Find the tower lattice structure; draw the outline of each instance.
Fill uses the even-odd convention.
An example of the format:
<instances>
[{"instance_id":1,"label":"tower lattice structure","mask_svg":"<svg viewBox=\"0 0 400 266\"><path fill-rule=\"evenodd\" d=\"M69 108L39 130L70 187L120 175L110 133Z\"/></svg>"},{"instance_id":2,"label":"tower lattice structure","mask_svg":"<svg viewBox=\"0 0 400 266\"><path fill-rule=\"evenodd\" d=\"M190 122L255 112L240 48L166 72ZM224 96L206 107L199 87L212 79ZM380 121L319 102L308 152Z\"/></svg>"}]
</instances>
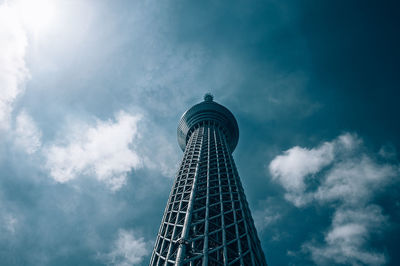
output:
<instances>
[{"instance_id":1,"label":"tower lattice structure","mask_svg":"<svg viewBox=\"0 0 400 266\"><path fill-rule=\"evenodd\" d=\"M184 153L162 220L151 259L150 265L263 265L267 265L265 259L238 173L233 159L232 154L238 142L239 132L236 120L228 109L213 101L212 95L207 94L204 101L194 106L184 113L179 123L178 130L178 142Z\"/></svg>"}]
</instances>

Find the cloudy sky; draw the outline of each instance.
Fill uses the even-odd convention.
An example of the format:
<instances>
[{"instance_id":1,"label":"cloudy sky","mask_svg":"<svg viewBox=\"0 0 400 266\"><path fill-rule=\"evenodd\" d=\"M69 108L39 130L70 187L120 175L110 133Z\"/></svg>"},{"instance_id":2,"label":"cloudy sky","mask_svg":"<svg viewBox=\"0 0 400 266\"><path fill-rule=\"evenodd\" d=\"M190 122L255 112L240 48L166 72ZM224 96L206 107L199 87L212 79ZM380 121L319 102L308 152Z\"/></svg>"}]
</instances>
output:
<instances>
[{"instance_id":1,"label":"cloudy sky","mask_svg":"<svg viewBox=\"0 0 400 266\"><path fill-rule=\"evenodd\" d=\"M394 1L204 1L0 0L0 256L2 265L147 265L181 154L176 139L176 126L181 115L187 108L200 101L205 92L213 93L216 101L228 107L236 116L240 129L240 140L234 155L268 263L275 265L400 265L398 238L400 231L400 181L399 64L400 60L398 26L399 5Z\"/></svg>"}]
</instances>

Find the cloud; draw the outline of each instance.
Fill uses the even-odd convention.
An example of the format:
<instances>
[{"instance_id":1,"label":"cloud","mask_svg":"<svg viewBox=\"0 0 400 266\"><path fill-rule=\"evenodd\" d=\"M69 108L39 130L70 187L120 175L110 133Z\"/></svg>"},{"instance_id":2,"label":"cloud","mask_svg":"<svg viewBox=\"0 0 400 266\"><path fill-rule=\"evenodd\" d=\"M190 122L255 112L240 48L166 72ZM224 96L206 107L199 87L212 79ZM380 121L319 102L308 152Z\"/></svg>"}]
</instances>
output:
<instances>
[{"instance_id":1,"label":"cloud","mask_svg":"<svg viewBox=\"0 0 400 266\"><path fill-rule=\"evenodd\" d=\"M123 266L136 265L142 262L143 258L150 252L149 246L150 247L149 243L144 241L144 238L137 238L133 232L122 229L118 231L118 237L114 243L110 252L106 254L100 254L99 258L106 262L108 266L109 265Z\"/></svg>"},{"instance_id":2,"label":"cloud","mask_svg":"<svg viewBox=\"0 0 400 266\"><path fill-rule=\"evenodd\" d=\"M303 251L310 252L313 260L320 265L329 265L333 262L355 265L363 264L370 265L382 265L387 261L384 254L373 251L368 245L368 241L373 233L379 233L387 222L387 218L383 215L381 207L372 202L376 193L390 183L393 177L398 176L398 166L377 159L368 155L361 139L353 134L346 133L333 140L311 149L302 148L296 146L276 157L270 163L269 168L272 178L281 184L285 190L285 198L298 207L303 207L314 202L334 208L334 214L330 227L324 234L324 242L320 243L315 240L303 244Z\"/></svg>"},{"instance_id":3,"label":"cloud","mask_svg":"<svg viewBox=\"0 0 400 266\"><path fill-rule=\"evenodd\" d=\"M256 211L254 214L254 219L255 225L258 230L258 231L262 231L266 229L266 228L280 220L282 216L277 210L273 210L270 208L264 208L266 209Z\"/></svg>"},{"instance_id":4,"label":"cloud","mask_svg":"<svg viewBox=\"0 0 400 266\"><path fill-rule=\"evenodd\" d=\"M264 200L259 202L259 209L255 210L253 214L254 222L256 227L259 232L263 232L268 231L264 229L267 229L270 234L273 230L275 234L274 238L279 237L278 234L281 232L275 230L278 224L277 222L281 220L286 214L285 208L282 208L279 198L273 197L269 197Z\"/></svg>"},{"instance_id":5,"label":"cloud","mask_svg":"<svg viewBox=\"0 0 400 266\"><path fill-rule=\"evenodd\" d=\"M170 178L174 178L179 165L178 164L180 155L180 150L176 149L178 148L174 137L172 141L166 137L167 135L162 128L154 123L146 123L146 125L142 128L144 133L142 134L146 134L146 138L141 138L140 142L138 146L138 150L142 157L144 166L149 169L159 171L162 175ZM156 136L153 132L157 132Z\"/></svg>"},{"instance_id":6,"label":"cloud","mask_svg":"<svg viewBox=\"0 0 400 266\"><path fill-rule=\"evenodd\" d=\"M395 159L397 158L397 154L396 149L392 144L388 144L383 146L382 146L379 151L379 155L384 158L387 159Z\"/></svg>"},{"instance_id":7,"label":"cloud","mask_svg":"<svg viewBox=\"0 0 400 266\"><path fill-rule=\"evenodd\" d=\"M35 153L41 146L41 139L42 133L37 127L33 119L24 111L19 113L16 119L16 126L14 134L15 142L16 145L24 150L26 153L31 154Z\"/></svg>"},{"instance_id":8,"label":"cloud","mask_svg":"<svg viewBox=\"0 0 400 266\"><path fill-rule=\"evenodd\" d=\"M369 205L363 208L357 208L353 209L342 207L338 208L334 215L331 227L325 235L324 239L326 244L321 246L316 243L307 243L303 245L304 250L311 252L313 260L319 265L331 265L331 260L337 264L366 265L383 265L386 261L384 254L361 248L366 246L369 239L370 232L377 231L387 222L386 217L382 215L382 211L380 207L375 205Z\"/></svg>"},{"instance_id":9,"label":"cloud","mask_svg":"<svg viewBox=\"0 0 400 266\"><path fill-rule=\"evenodd\" d=\"M297 206L304 205L307 199L302 196L306 188L305 177L316 173L323 167L332 162L333 158L333 145L330 143L325 143L317 148L308 150L307 148L296 147L284 152L284 155L280 155L273 159L269 166L273 179L278 180L288 193L284 196L291 201Z\"/></svg>"},{"instance_id":10,"label":"cloud","mask_svg":"<svg viewBox=\"0 0 400 266\"><path fill-rule=\"evenodd\" d=\"M25 55L28 42L26 34L13 9L5 3L0 5L0 88L1 92L0 97L0 129L9 129L11 113L13 109L13 105L18 95L20 95L23 91L23 84L29 75L25 62Z\"/></svg>"},{"instance_id":11,"label":"cloud","mask_svg":"<svg viewBox=\"0 0 400 266\"><path fill-rule=\"evenodd\" d=\"M137 124L141 117L137 115L133 115L123 112L119 112L116 116L114 121L103 121L97 120L96 124L92 126L85 124L74 125L75 130L71 133L65 136L64 144L53 144L47 147L44 152L46 159L46 166L50 171L50 175L55 180L62 183L76 178L82 175L93 175L100 181L104 182L113 190L118 190L126 183L127 173L133 168L141 167L142 163L140 158L133 148L133 140L138 137Z\"/></svg>"},{"instance_id":12,"label":"cloud","mask_svg":"<svg viewBox=\"0 0 400 266\"><path fill-rule=\"evenodd\" d=\"M344 204L352 206L368 202L374 194L376 189L385 186L396 173L396 169L393 165L385 164L379 164L366 155L359 154L358 158L349 158L341 162L336 162L326 175L322 185L313 194L315 199L321 202L335 201L340 200Z\"/></svg>"},{"instance_id":13,"label":"cloud","mask_svg":"<svg viewBox=\"0 0 400 266\"><path fill-rule=\"evenodd\" d=\"M7 236L7 235L11 235L15 234L18 226L19 221L16 216L10 213L3 209L1 209L0 218L1 225L0 227L0 231L2 234L3 238Z\"/></svg>"}]
</instances>

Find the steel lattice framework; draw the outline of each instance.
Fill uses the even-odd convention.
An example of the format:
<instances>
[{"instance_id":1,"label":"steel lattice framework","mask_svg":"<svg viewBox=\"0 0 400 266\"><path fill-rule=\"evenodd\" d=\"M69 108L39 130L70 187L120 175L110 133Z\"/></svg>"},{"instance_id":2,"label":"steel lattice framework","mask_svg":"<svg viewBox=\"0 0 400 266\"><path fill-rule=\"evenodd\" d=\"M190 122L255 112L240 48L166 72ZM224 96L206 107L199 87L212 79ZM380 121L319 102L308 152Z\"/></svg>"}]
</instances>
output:
<instances>
[{"instance_id":1,"label":"steel lattice framework","mask_svg":"<svg viewBox=\"0 0 400 266\"><path fill-rule=\"evenodd\" d=\"M150 265L266 265L265 259L248 205L232 155L237 143L239 134L238 127L235 119L228 109L214 102L211 95L205 95L205 101L192 107L182 116L178 129L178 142L184 151L184 155L171 192L163 217L151 259Z\"/></svg>"}]
</instances>

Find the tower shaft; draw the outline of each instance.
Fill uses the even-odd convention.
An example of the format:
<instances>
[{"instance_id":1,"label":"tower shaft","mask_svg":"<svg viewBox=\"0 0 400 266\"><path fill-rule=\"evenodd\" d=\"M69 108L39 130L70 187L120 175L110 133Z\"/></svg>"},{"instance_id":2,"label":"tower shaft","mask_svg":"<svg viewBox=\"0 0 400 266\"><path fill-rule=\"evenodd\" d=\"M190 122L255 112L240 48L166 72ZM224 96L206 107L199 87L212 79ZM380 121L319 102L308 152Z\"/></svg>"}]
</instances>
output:
<instances>
[{"instance_id":1,"label":"tower shaft","mask_svg":"<svg viewBox=\"0 0 400 266\"><path fill-rule=\"evenodd\" d=\"M217 122L210 120L203 120L191 128L184 152L183 158L174 183L161 223L151 260L150 265L266 265L265 259L249 208L231 152L231 146L227 140L226 129Z\"/></svg>"}]
</instances>

